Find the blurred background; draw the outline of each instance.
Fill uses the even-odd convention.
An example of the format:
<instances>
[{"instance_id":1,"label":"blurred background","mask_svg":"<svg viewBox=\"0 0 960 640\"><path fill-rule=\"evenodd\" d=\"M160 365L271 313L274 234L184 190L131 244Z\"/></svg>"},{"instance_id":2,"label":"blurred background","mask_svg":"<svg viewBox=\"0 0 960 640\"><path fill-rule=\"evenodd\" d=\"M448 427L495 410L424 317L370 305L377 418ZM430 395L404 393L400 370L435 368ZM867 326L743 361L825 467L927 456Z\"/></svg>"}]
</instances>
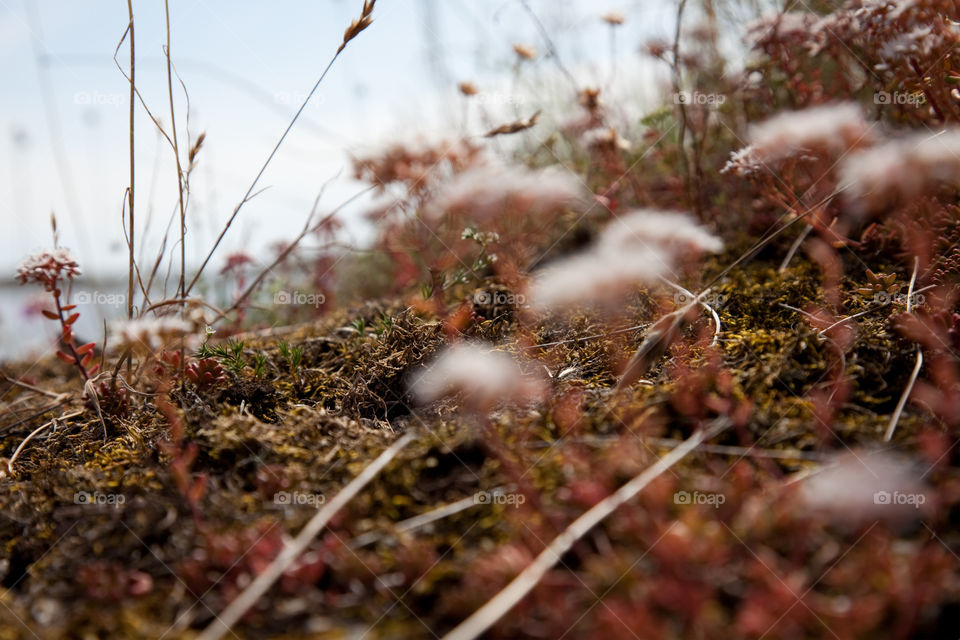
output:
<instances>
[{"instance_id":1,"label":"blurred background","mask_svg":"<svg viewBox=\"0 0 960 640\"><path fill-rule=\"evenodd\" d=\"M535 19L519 0L380 0L373 25L348 46L318 90L258 185L265 189L244 207L205 273L215 277L229 254L240 249L269 262L270 247L297 234L321 188L320 213L328 211L360 190L352 178L351 158L398 140L480 136L492 126L527 117L542 108L544 119L560 119L576 105L570 80L562 74ZM128 184L128 93L129 41L120 42L128 23L126 3L79 3L62 0L26 0L0 3L0 54L4 92L0 108L0 218L0 358L22 357L48 344L47 328L28 314L38 290L18 287L13 276L20 261L31 252L51 245L50 214L56 212L62 244L75 252L85 273L77 285L99 292L125 292L127 255L122 226L124 192ZM361 0L270 3L230 0L170 1L170 23L177 128L184 157L187 140L206 134L191 180L186 249L189 277L205 256L232 211L339 44L345 27L361 12ZM637 120L664 99L667 79L663 65L640 52L645 43L656 38L672 39L676 9L675 3L614 0L530 0L528 5L557 47L556 56L582 86L601 87L608 102L614 95L627 120ZM171 265L167 293L175 291L179 253L176 172L172 151L139 103L136 112L136 178L137 254L140 264L154 262L169 224L172 231L162 263ZM166 32L163 2L135 1L136 83L148 108L165 127L170 119L164 51ZM343 241L362 246L367 237L362 198L341 212ZM81 330L100 336L105 315L125 313L124 304L102 304L83 316ZM534 60L521 60L512 45L525 44L539 52ZM457 88L468 81L480 91L468 105ZM613 27L601 17L612 12L623 15L624 24Z\"/></svg>"}]
</instances>

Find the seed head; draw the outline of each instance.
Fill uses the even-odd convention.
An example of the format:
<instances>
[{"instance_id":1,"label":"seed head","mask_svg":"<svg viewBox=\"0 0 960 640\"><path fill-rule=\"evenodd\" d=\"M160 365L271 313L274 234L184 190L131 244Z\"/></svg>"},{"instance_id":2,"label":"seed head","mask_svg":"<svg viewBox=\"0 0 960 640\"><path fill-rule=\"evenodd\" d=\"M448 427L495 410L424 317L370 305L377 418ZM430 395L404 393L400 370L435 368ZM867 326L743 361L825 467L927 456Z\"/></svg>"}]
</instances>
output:
<instances>
[{"instance_id":1,"label":"seed head","mask_svg":"<svg viewBox=\"0 0 960 640\"><path fill-rule=\"evenodd\" d=\"M518 44L511 45L514 51L522 60L534 60L537 56L537 50L533 46L524 44L516 43Z\"/></svg>"}]
</instances>

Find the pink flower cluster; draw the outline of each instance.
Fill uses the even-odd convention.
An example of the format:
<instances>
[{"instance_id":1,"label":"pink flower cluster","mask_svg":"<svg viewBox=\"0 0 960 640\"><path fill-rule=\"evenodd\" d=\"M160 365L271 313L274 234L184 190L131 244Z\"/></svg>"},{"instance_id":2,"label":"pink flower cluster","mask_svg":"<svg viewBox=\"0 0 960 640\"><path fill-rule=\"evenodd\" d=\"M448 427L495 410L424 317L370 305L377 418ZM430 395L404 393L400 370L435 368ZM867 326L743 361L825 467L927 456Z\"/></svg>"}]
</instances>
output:
<instances>
[{"instance_id":1,"label":"pink flower cluster","mask_svg":"<svg viewBox=\"0 0 960 640\"><path fill-rule=\"evenodd\" d=\"M64 278L71 280L75 277L81 275L79 264L76 259L67 248L56 248L51 250L44 250L30 255L21 263L17 270L17 275L22 285L32 281L43 285L48 292L56 289L60 280Z\"/></svg>"}]
</instances>

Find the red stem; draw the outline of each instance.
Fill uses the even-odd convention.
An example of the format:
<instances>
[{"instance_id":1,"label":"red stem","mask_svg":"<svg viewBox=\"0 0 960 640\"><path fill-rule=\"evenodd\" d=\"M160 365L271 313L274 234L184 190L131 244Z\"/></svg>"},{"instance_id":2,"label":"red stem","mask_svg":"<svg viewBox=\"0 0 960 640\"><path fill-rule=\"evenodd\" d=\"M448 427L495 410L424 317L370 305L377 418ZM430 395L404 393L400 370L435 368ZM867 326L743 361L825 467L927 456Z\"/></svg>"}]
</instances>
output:
<instances>
[{"instance_id":1,"label":"red stem","mask_svg":"<svg viewBox=\"0 0 960 640\"><path fill-rule=\"evenodd\" d=\"M75 364L80 371L85 381L89 381L89 376L85 368L82 363L82 359L76 351L72 343L66 342L63 338L65 330L72 332L71 326L66 324L66 320L63 316L63 310L60 301L60 292L59 288L54 288L52 293L55 301L57 311L61 326L61 343L65 344L74 360Z\"/></svg>"}]
</instances>

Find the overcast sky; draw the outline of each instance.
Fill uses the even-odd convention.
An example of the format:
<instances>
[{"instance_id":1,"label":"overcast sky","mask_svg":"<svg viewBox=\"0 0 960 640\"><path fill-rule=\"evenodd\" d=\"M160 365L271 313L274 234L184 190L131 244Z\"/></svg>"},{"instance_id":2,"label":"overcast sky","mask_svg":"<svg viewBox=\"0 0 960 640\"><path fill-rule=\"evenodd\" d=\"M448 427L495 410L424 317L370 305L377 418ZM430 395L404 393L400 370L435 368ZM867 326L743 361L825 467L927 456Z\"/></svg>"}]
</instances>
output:
<instances>
[{"instance_id":1,"label":"overcast sky","mask_svg":"<svg viewBox=\"0 0 960 640\"><path fill-rule=\"evenodd\" d=\"M297 233L318 191L329 181L320 210L331 208L359 190L352 180L348 154L377 149L395 139L450 137L464 122L457 82L470 80L487 92L486 109L502 111L503 121L544 108L544 120L563 117L562 109L573 109L569 86L551 60L542 58L522 69L515 84L513 43L529 43L543 53L548 46L519 0L379 0L371 27L347 46L258 185L269 188L246 205L211 264L215 273L229 252L243 249L267 259L267 247ZM17 264L28 253L51 245L49 215L57 212L61 244L74 250L87 274L126 274L126 258L120 210L128 179L128 84L112 58L128 22L126 3L67 0L0 0L0 78L4 87L0 110L0 275L0 283L8 282ZM192 182L187 241L187 263L198 264L339 43L346 26L359 14L363 0L332 0L255 2L251 0L170 0L172 61L189 94L189 125L185 95L174 78L179 140L205 132L206 138ZM663 90L650 78L657 65L637 53L644 41L672 30L675 5L657 0L529 0L580 86L601 86L637 118L654 105ZM140 263L151 263L177 202L176 173L171 151L138 103L136 114L136 199ZM163 51L166 35L162 1L134 0L138 87L149 109L167 126L170 118ZM0 288L0 358L20 350L22 333L17 330L27 291ZM343 211L348 232L355 241L363 240L362 205ZM617 29L614 49L602 15L610 10L625 14L626 23ZM116 57L125 70L130 62L126 41ZM475 112L468 133L485 131Z\"/></svg>"},{"instance_id":2,"label":"overcast sky","mask_svg":"<svg viewBox=\"0 0 960 640\"><path fill-rule=\"evenodd\" d=\"M63 239L92 271L125 263L120 217L123 192L128 182L127 83L112 58L127 22L126 4L57 0L0 0L0 54L4 94L0 109L4 140L0 169L0 213L5 223L0 242L0 268L11 269L26 252L50 244L48 216L56 210ZM342 171L324 199L330 207L354 191L345 151L370 148L417 131L438 137L460 123L455 83L468 79L493 92L507 90L515 58L510 44L524 42L547 48L517 0L380 0L373 25L345 50L261 182L270 189L246 206L222 253L238 247L263 246L294 233L322 184ZM190 97L190 135L207 134L193 182L188 255L198 261L240 197L340 41L345 26L360 12L361 0L268 3L232 0L171 0L172 58ZM639 67L638 45L650 34L671 21L670 3L577 0L531 2L559 45L562 58L588 86L606 73L611 58L608 30L598 17L607 10L619 10L629 17L616 36L622 79ZM154 243L176 204L176 176L169 147L162 143L142 108L137 109L137 210L142 223L150 209ZM166 124L169 120L163 50L165 33L162 1L135 1L137 84L152 112ZM525 70L519 93L529 92L535 78L549 78L556 70L546 59ZM175 87L179 135L187 135L186 102L181 88ZM125 42L117 58L126 69L129 53ZM651 87L620 87L648 97Z\"/></svg>"}]
</instances>

